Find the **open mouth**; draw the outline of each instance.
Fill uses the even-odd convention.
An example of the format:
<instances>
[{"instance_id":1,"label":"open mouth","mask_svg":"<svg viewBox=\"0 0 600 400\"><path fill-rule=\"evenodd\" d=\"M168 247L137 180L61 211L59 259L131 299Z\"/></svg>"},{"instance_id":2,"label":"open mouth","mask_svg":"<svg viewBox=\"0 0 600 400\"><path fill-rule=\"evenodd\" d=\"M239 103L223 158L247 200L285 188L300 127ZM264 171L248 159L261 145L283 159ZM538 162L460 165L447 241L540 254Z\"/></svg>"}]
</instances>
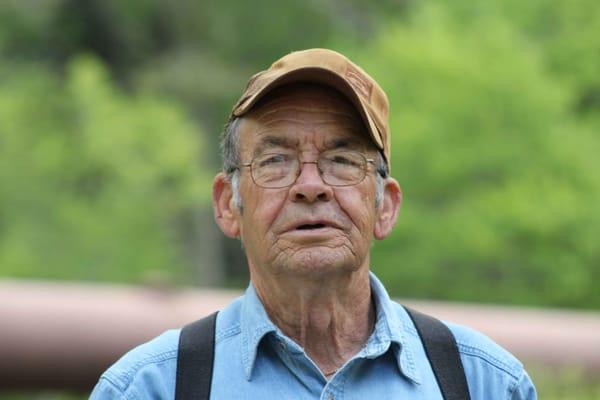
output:
<instances>
[{"instance_id":1,"label":"open mouth","mask_svg":"<svg viewBox=\"0 0 600 400\"><path fill-rule=\"evenodd\" d=\"M322 223L319 223L315 224L305 224L301 225L296 228L298 230L311 230L325 228L326 226L326 225Z\"/></svg>"}]
</instances>

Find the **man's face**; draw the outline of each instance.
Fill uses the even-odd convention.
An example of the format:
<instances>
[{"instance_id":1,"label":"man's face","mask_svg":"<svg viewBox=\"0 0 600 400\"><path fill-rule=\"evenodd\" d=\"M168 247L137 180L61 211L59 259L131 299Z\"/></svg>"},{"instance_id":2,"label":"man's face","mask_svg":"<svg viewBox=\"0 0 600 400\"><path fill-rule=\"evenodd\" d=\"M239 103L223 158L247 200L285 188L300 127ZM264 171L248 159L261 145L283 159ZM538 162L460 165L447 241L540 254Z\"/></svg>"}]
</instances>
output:
<instances>
[{"instance_id":1,"label":"man's face","mask_svg":"<svg viewBox=\"0 0 600 400\"><path fill-rule=\"evenodd\" d=\"M337 187L327 185L320 176L316 164L303 164L297 180L288 188L268 189L257 186L252 179L250 168L241 168L240 193L243 209L234 211L241 239L247 253L251 273L290 273L318 277L325 273L368 268L369 249L379 212L375 205L376 183L374 168L370 163L365 180L353 186ZM259 154L295 150L300 156L301 161L316 161L321 152L332 149L358 150L368 158L376 158L376 151L365 131L364 124L352 105L339 94L329 89L315 86L293 86L278 91L244 117L240 126L240 154L242 163L248 163Z\"/></svg>"}]
</instances>

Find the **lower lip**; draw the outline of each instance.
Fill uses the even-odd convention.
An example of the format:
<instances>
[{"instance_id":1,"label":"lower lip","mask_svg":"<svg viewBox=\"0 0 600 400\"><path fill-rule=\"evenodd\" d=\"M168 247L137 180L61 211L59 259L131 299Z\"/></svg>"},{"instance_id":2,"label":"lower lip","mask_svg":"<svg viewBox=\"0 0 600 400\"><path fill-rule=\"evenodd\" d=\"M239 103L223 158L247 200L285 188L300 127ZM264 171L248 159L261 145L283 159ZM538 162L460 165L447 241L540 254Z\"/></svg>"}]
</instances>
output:
<instances>
[{"instance_id":1,"label":"lower lip","mask_svg":"<svg viewBox=\"0 0 600 400\"><path fill-rule=\"evenodd\" d=\"M303 238L314 238L312 239L325 238L330 237L338 232L338 229L331 227L321 227L323 228L309 229L295 229L285 232L286 235L290 235L294 237Z\"/></svg>"}]
</instances>

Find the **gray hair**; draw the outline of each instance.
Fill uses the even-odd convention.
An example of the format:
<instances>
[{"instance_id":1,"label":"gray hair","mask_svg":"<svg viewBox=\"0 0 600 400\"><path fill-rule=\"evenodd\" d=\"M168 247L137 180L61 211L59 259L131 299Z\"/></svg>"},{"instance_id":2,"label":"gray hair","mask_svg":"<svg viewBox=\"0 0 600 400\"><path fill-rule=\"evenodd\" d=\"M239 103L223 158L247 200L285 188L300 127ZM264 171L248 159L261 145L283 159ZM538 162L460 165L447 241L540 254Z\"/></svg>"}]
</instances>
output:
<instances>
[{"instance_id":1,"label":"gray hair","mask_svg":"<svg viewBox=\"0 0 600 400\"><path fill-rule=\"evenodd\" d=\"M239 127L241 122L240 118L235 117L229 120L224 129L221 142L221 150L223 162L223 170L227 177L231 181L233 196L233 200L235 207L242 211L242 205L239 188L240 168L241 161L240 158L240 151L239 140L240 132Z\"/></svg>"},{"instance_id":2,"label":"gray hair","mask_svg":"<svg viewBox=\"0 0 600 400\"><path fill-rule=\"evenodd\" d=\"M225 125L221 142L221 149L223 161L223 170L230 181L232 186L233 200L235 206L242 212L243 208L239 189L240 167L241 162L240 157L240 147L239 143L241 118L234 117ZM376 188L375 205L377 209L383 200L385 180L389 175L389 169L383 155L378 151L375 162L376 172Z\"/></svg>"}]
</instances>

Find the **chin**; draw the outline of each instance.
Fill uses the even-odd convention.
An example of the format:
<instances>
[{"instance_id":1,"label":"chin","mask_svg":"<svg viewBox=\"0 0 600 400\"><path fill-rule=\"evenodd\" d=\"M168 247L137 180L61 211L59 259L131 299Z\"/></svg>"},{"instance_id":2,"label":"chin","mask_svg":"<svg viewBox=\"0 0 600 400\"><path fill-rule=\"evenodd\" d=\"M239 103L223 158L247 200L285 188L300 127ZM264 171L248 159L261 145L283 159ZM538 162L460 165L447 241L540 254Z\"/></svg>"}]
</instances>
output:
<instances>
[{"instance_id":1,"label":"chin","mask_svg":"<svg viewBox=\"0 0 600 400\"><path fill-rule=\"evenodd\" d=\"M326 247L314 247L312 248L299 250L289 257L282 268L289 272L301 275L319 277L325 274L356 271L359 268L360 264L355 258L353 254L345 247L332 248Z\"/></svg>"}]
</instances>

